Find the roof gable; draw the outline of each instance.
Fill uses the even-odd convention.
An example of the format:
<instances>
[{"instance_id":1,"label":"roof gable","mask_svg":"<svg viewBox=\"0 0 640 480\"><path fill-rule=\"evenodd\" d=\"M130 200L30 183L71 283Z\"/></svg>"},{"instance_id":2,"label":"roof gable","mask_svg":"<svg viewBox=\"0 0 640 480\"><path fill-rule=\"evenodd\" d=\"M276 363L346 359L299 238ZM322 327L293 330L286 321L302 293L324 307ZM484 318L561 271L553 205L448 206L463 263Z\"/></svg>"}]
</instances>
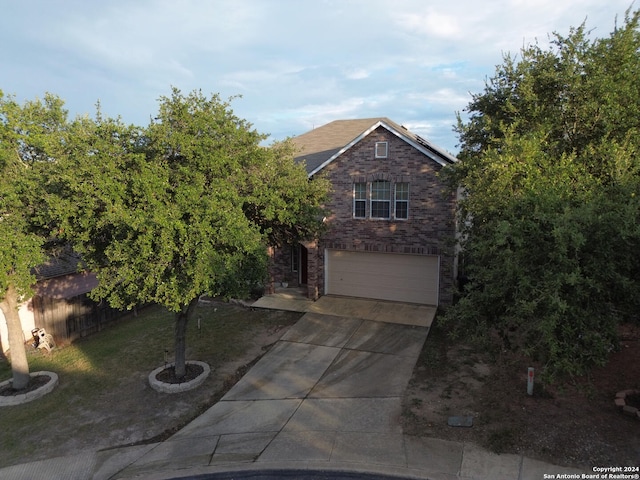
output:
<instances>
[{"instance_id":1,"label":"roof gable","mask_svg":"<svg viewBox=\"0 0 640 480\"><path fill-rule=\"evenodd\" d=\"M379 127L383 127L396 136L414 147L426 156L443 166L458 161L455 157L445 151L385 117L349 120L337 120L292 139L294 143L300 150L300 154L296 157L296 161L305 161L308 174L312 176L321 170L343 153Z\"/></svg>"}]
</instances>

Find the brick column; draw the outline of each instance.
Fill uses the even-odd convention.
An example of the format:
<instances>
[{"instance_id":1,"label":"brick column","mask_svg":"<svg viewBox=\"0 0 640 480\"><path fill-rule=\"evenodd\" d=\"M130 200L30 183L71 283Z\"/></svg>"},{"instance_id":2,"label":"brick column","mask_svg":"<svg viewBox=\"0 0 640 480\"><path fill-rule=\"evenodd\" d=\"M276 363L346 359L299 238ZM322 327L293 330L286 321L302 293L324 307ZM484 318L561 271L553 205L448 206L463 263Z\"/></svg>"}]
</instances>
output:
<instances>
[{"instance_id":1,"label":"brick column","mask_svg":"<svg viewBox=\"0 0 640 480\"><path fill-rule=\"evenodd\" d=\"M304 242L303 245L307 250L307 297L315 301L319 296L319 287L318 283L319 279L319 262L318 245L317 241Z\"/></svg>"},{"instance_id":2,"label":"brick column","mask_svg":"<svg viewBox=\"0 0 640 480\"><path fill-rule=\"evenodd\" d=\"M269 258L268 263L268 277L266 281L265 288L265 294L271 294L275 293L274 276L274 268L275 258L274 260L275 251L274 247L267 247L267 253Z\"/></svg>"}]
</instances>

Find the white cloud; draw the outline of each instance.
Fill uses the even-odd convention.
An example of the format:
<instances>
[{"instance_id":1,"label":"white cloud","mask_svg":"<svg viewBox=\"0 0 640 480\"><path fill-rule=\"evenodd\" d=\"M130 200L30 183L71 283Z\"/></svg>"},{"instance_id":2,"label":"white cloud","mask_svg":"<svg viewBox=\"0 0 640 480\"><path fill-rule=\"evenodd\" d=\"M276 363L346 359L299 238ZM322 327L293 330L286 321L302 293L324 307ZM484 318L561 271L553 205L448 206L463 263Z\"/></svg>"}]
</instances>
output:
<instances>
[{"instance_id":1,"label":"white cloud","mask_svg":"<svg viewBox=\"0 0 640 480\"><path fill-rule=\"evenodd\" d=\"M427 7L424 11L417 13L412 12L408 13L398 13L394 16L396 26L418 34L430 37L438 37L448 39L452 39L460 35L461 31L461 26L460 17L437 11L432 7Z\"/></svg>"},{"instance_id":2,"label":"white cloud","mask_svg":"<svg viewBox=\"0 0 640 480\"><path fill-rule=\"evenodd\" d=\"M545 40L554 29L564 34L587 18L588 27L597 27L596 35L604 36L613 29L616 14L622 17L630 0L499 0L481 3L463 0L427 4L424 0L365 0L306 2L295 0L153 0L93 2L78 0L24 0L7 4L0 19L0 42L11 47L0 50L0 63L3 67L2 89L25 100L50 91L63 97L72 113L92 111L95 101L100 98L105 113L123 116L125 121L143 124L155 113L157 97L168 94L171 84L185 91L197 88L226 97L240 93L244 98L234 103L234 110L276 138L302 133L305 129L339 118L386 116L421 130L421 134L450 149L457 143L451 130L456 110L461 110L470 100L469 92L478 92L501 61L503 52L517 53L524 44Z\"/></svg>"},{"instance_id":3,"label":"white cloud","mask_svg":"<svg viewBox=\"0 0 640 480\"><path fill-rule=\"evenodd\" d=\"M420 102L424 102L428 104L451 105L463 105L467 103L469 99L467 95L463 95L460 91L452 88L441 88L433 91L414 93L410 94L409 97L411 101Z\"/></svg>"},{"instance_id":4,"label":"white cloud","mask_svg":"<svg viewBox=\"0 0 640 480\"><path fill-rule=\"evenodd\" d=\"M345 73L346 78L352 80L359 80L364 79L370 77L371 73L371 72L366 69L362 68L351 68L353 69L348 69Z\"/></svg>"}]
</instances>

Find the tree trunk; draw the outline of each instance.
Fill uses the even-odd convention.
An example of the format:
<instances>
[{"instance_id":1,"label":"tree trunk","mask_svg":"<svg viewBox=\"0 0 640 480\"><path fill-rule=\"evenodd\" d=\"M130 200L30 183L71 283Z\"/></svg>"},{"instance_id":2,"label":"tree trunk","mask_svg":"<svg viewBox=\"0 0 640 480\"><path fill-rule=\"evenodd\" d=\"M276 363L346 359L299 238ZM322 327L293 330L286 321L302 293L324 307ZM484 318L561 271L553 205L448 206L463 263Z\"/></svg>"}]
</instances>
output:
<instances>
[{"instance_id":1,"label":"tree trunk","mask_svg":"<svg viewBox=\"0 0 640 480\"><path fill-rule=\"evenodd\" d=\"M186 332L187 324L192 312L198 304L198 298L195 298L188 304L183 307L180 312L176 312L175 329L175 376L179 379L184 378L186 374Z\"/></svg>"},{"instance_id":2,"label":"tree trunk","mask_svg":"<svg viewBox=\"0 0 640 480\"><path fill-rule=\"evenodd\" d=\"M8 333L11 364L13 376L12 388L16 390L20 390L26 388L30 382L29 368L26 353L23 331L18 311L18 295L14 286L10 284L4 298L0 303L0 307L6 320Z\"/></svg>"}]
</instances>

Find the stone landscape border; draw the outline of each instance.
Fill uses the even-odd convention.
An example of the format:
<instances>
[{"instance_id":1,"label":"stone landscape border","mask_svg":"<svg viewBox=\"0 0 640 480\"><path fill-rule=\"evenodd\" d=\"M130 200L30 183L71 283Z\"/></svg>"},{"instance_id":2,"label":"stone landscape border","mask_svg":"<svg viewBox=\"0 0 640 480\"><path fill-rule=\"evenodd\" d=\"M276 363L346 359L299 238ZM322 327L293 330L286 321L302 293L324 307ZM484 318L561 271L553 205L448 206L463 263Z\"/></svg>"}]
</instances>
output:
<instances>
[{"instance_id":1,"label":"stone landscape border","mask_svg":"<svg viewBox=\"0 0 640 480\"><path fill-rule=\"evenodd\" d=\"M195 378L187 382L173 384L160 381L156 378L159 373L166 369L174 366L174 363L170 363L154 370L150 373L148 378L150 386L155 390L162 393L179 393L197 388L199 386L204 382L210 373L210 368L207 363L199 361L186 361L185 364L193 364L201 366L203 368L203 372Z\"/></svg>"},{"instance_id":2,"label":"stone landscape border","mask_svg":"<svg viewBox=\"0 0 640 480\"><path fill-rule=\"evenodd\" d=\"M616 393L615 404L618 409L624 414L630 416L640 419L640 410L633 406L627 405L626 400L627 396L636 395L640 395L640 390L624 390Z\"/></svg>"},{"instance_id":3,"label":"stone landscape border","mask_svg":"<svg viewBox=\"0 0 640 480\"><path fill-rule=\"evenodd\" d=\"M51 392L58 383L58 376L56 373L47 371L30 372L31 377L45 376L49 377L49 381L45 384L34 390L21 394L9 396L0 396L0 407L5 406L14 406L30 402L39 398ZM0 388L10 384L13 380L8 380L0 383Z\"/></svg>"}]
</instances>

